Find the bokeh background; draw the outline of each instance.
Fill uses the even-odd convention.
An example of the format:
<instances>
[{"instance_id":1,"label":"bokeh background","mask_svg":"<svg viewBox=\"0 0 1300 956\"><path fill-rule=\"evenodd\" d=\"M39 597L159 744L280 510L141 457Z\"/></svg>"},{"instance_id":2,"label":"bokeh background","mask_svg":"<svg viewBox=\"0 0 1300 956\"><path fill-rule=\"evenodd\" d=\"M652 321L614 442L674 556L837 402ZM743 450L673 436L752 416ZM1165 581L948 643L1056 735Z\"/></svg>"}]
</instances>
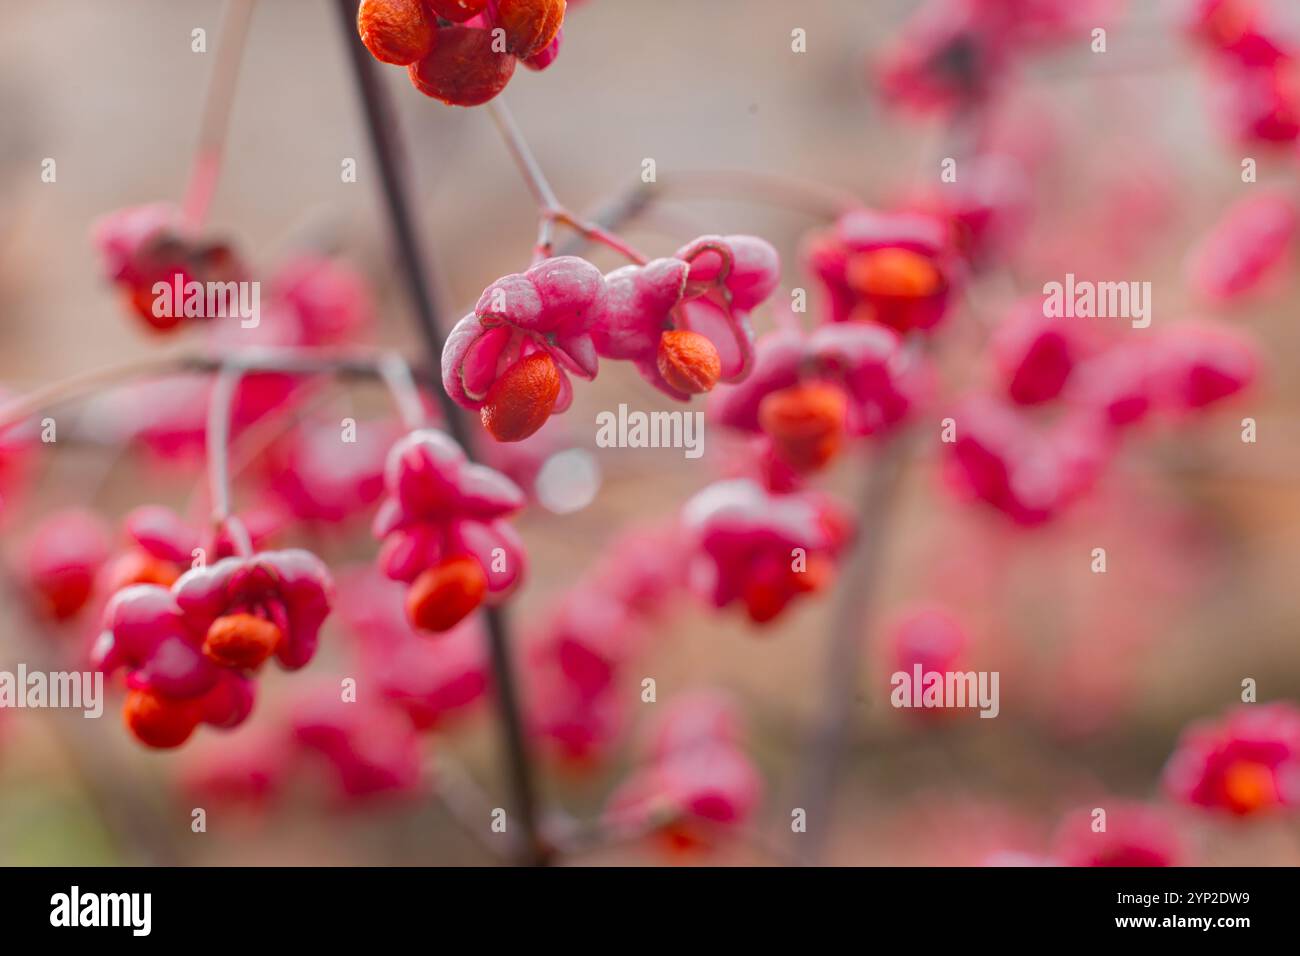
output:
<instances>
[{"instance_id":1,"label":"bokeh background","mask_svg":"<svg viewBox=\"0 0 1300 956\"><path fill-rule=\"evenodd\" d=\"M1124 798L1163 804L1160 772L1186 724L1233 707L1248 676L1269 702L1300 697L1296 591L1300 511L1294 283L1284 277L1270 295L1228 313L1260 341L1267 369L1247 401L1129 446L1092 493L1049 526L1028 532L953 496L942 482L932 435L910 454L881 545L875 598L860 625L862 660L825 860L832 863L928 865L1047 856L1064 813ZM827 219L812 195L833 188L883 206L937 180L940 159L959 149L961 132L942 118L911 116L882 102L868 68L918 6L903 0L590 1L570 10L561 58L545 73L518 72L505 97L558 192L573 209L596 211L638 187L643 159L655 159L661 180L626 237L661 256L698 233L755 232L783 254L782 290L812 285L799 269L799 243ZM0 49L0 382L14 392L151 352L158 342L125 314L101 274L88 233L96 218L124 206L179 197L185 187L222 6L197 0L4 2ZM1108 52L1092 54L1085 36L1027 60L993 121L1007 142L1033 159L1031 216L1012 265L978 281L954 328L943 371L956 388L988 377L969 311L994 316L1066 271L1153 282L1156 326L1203 309L1185 282L1184 257L1241 190L1241 148L1223 137L1208 106L1214 86L1176 20L1179 4L1133 3L1107 7ZM163 858L192 863L475 864L493 861L430 794L338 803L311 774L295 780L289 796L257 809L203 803L182 781L257 736L301 684L349 673L351 639L337 621L327 626L322 654L303 675L268 674L254 717L231 735L204 731L180 753L145 753L118 723L114 696L100 722L53 712L0 712L0 863L105 864ZM265 270L304 244L333 249L371 281L379 318L374 340L421 354L388 240L371 156L333 3L322 0L259 2L240 73L211 228ZM578 863L782 862L791 854L790 807L799 806L807 741L823 714L833 594L800 603L765 630L687 600L672 608L628 667L629 727L651 720L639 679L654 676L661 702L696 688L724 688L739 703L765 791L754 839L726 841L709 855L673 855L644 840L574 854ZM445 308L458 317L491 279L526 265L536 229L533 205L484 111L447 108L417 95L399 69L384 69ZM669 406L629 369L610 364L595 384L580 388L555 442L590 451L602 477L589 506L562 515L534 505L519 520L533 569L510 614L525 632L628 526L667 522L688 496L731 468L721 438L699 462L669 450L596 449L594 415L623 401L643 409ZM11 567L40 515L86 504L113 520L143 501L183 506L203 481L201 463L119 453L119 406L106 399L65 410L78 424L41 460L39 480L4 518L4 554ZM941 601L971 629L976 667L1002 672L1000 718L919 720L890 708L882 634L893 616L920 601ZM1190 862L1255 865L1300 863L1300 827L1292 816L1245 822L1169 806ZM423 744L452 761L499 805L506 799L490 702ZM578 819L593 816L634 758L622 746L583 773L540 762L546 805ZM94 618L42 627L15 591L0 606L0 665L11 669L38 644L71 655L94 634ZM375 548L362 526L291 531L337 564L367 561ZM381 390L341 385L316 408L326 419L387 414ZM846 454L820 484L853 502L873 449ZM1295 156L1259 152L1260 182L1295 191ZM1239 441L1241 416L1258 419L1259 443ZM1108 548L1109 573L1090 573L1090 550ZM190 832L192 807L208 807L207 833ZM209 53L190 52L193 28L208 29ZM340 183L340 161L358 159L358 182ZM41 183L40 161L57 160L57 184ZM807 30L807 53L791 53L793 28ZM611 269L618 259L596 249L592 261Z\"/></svg>"}]
</instances>

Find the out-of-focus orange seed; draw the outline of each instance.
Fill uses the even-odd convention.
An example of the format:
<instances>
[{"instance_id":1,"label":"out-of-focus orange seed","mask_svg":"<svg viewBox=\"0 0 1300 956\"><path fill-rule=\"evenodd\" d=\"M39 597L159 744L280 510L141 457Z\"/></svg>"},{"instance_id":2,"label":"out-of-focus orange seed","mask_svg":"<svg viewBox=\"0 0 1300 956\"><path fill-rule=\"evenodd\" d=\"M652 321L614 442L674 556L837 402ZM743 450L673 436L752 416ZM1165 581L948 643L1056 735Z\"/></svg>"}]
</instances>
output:
<instances>
[{"instance_id":1,"label":"out-of-focus orange seed","mask_svg":"<svg viewBox=\"0 0 1300 956\"><path fill-rule=\"evenodd\" d=\"M663 333L660 339L657 356L658 370L666 382L675 389L690 394L698 394L710 391L721 378L721 358L717 349L707 337L699 333L681 330L672 330Z\"/></svg>"},{"instance_id":2,"label":"out-of-focus orange seed","mask_svg":"<svg viewBox=\"0 0 1300 956\"><path fill-rule=\"evenodd\" d=\"M447 560L421 573L409 588L406 600L406 608L409 621L416 629L435 632L444 632L456 626L482 603L487 591L487 577L478 561L469 556L459 556Z\"/></svg>"},{"instance_id":3,"label":"out-of-focus orange seed","mask_svg":"<svg viewBox=\"0 0 1300 956\"><path fill-rule=\"evenodd\" d=\"M1273 772L1270 768L1260 763L1247 760L1237 760L1230 765L1224 775L1224 787L1230 807L1237 813L1244 814L1273 805L1279 799Z\"/></svg>"},{"instance_id":4,"label":"out-of-focus orange seed","mask_svg":"<svg viewBox=\"0 0 1300 956\"><path fill-rule=\"evenodd\" d=\"M544 352L536 352L519 361L505 372L490 388L480 412L482 422L487 431L497 440L503 442L518 442L535 433L548 419L558 398L561 386L560 373L551 357Z\"/></svg>"},{"instance_id":5,"label":"out-of-focus orange seed","mask_svg":"<svg viewBox=\"0 0 1300 956\"><path fill-rule=\"evenodd\" d=\"M760 427L771 437L776 451L783 460L799 471L814 471L823 467L833 459L841 447L847 411L847 398L842 389L825 383L809 383L782 389L765 396L760 403L758 413Z\"/></svg>"},{"instance_id":6,"label":"out-of-focus orange seed","mask_svg":"<svg viewBox=\"0 0 1300 956\"><path fill-rule=\"evenodd\" d=\"M389 64L406 66L426 56L433 47L437 27L422 0L362 0L358 10L357 23L358 32L363 43L376 59Z\"/></svg>"},{"instance_id":7,"label":"out-of-focus orange seed","mask_svg":"<svg viewBox=\"0 0 1300 956\"><path fill-rule=\"evenodd\" d=\"M114 562L108 573L109 589L113 593L133 584L151 584L169 587L179 578L182 569L175 563L156 558L142 551L130 551Z\"/></svg>"},{"instance_id":8,"label":"out-of-focus orange seed","mask_svg":"<svg viewBox=\"0 0 1300 956\"><path fill-rule=\"evenodd\" d=\"M930 258L912 250L900 248L887 248L860 253L852 257L848 264L846 276L849 286L862 295L891 296L905 298L921 298L935 294L943 287L943 278L938 268Z\"/></svg>"}]
</instances>

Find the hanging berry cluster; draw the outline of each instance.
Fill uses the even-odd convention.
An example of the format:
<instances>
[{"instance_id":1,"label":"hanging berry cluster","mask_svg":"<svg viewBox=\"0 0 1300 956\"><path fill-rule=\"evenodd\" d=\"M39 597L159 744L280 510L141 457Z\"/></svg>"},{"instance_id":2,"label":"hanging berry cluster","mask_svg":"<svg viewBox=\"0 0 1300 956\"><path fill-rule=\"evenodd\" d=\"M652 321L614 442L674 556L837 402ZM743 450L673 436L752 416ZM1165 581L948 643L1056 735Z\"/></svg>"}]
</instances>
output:
<instances>
[{"instance_id":1,"label":"hanging berry cluster","mask_svg":"<svg viewBox=\"0 0 1300 956\"><path fill-rule=\"evenodd\" d=\"M512 77L518 61L533 70L543 70L555 60L560 47L566 0L361 0L356 27L362 41L375 58L385 63L407 67L412 84L426 95L450 105L470 107L483 104L500 94Z\"/></svg>"}]
</instances>

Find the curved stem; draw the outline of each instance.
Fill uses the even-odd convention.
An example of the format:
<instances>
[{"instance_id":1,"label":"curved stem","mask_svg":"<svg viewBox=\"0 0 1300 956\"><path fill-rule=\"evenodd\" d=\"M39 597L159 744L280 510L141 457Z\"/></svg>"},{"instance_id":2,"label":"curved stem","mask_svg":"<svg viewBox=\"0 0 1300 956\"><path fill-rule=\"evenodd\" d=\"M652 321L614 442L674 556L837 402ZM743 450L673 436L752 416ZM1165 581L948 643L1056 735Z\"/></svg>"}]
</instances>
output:
<instances>
[{"instance_id":1,"label":"curved stem","mask_svg":"<svg viewBox=\"0 0 1300 956\"><path fill-rule=\"evenodd\" d=\"M229 461L229 441L234 399L243 371L236 363L225 365L219 372L210 396L206 434L210 495L212 506L212 520L217 534L224 530L228 532L238 554L249 557L253 552L250 536L243 523L232 515Z\"/></svg>"},{"instance_id":2,"label":"curved stem","mask_svg":"<svg viewBox=\"0 0 1300 956\"><path fill-rule=\"evenodd\" d=\"M554 256L555 236L555 224L562 224L577 232L589 241L605 245L637 264L644 264L648 259L624 241L599 224L582 219L567 209L560 201L502 97L496 97L486 107L515 165L538 206L539 232L533 260L538 261Z\"/></svg>"},{"instance_id":3,"label":"curved stem","mask_svg":"<svg viewBox=\"0 0 1300 956\"><path fill-rule=\"evenodd\" d=\"M542 214L543 220L562 223L570 228L589 241L603 245L617 252L636 265L643 265L648 261L647 257L618 236L596 223L581 219L565 209L548 210ZM547 248L545 257L549 257L553 252L553 248Z\"/></svg>"}]
</instances>

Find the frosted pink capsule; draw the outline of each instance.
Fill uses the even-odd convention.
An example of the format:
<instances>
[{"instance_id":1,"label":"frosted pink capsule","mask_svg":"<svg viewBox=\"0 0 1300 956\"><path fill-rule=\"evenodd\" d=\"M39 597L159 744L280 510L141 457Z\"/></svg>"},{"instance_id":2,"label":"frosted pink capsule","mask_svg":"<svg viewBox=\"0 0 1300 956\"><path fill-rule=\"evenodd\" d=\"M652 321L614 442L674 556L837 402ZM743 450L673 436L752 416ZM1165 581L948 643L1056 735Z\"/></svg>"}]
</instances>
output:
<instances>
[{"instance_id":1,"label":"frosted pink capsule","mask_svg":"<svg viewBox=\"0 0 1300 956\"><path fill-rule=\"evenodd\" d=\"M570 687L585 698L591 699L611 688L620 667L641 643L642 627L627 607L609 595L593 589L580 587L569 593L550 614L542 631L534 639L529 651L541 664L552 663Z\"/></svg>"},{"instance_id":2,"label":"frosted pink capsule","mask_svg":"<svg viewBox=\"0 0 1300 956\"><path fill-rule=\"evenodd\" d=\"M390 449L384 473L387 495L374 519L373 533L383 541L379 558L380 568L389 578L418 586L422 576L463 559L471 559L483 574L484 599L494 603L505 599L523 577L526 559L521 540L504 518L524 505L523 492L505 476L486 466L471 463L453 439L438 430L426 429L410 433ZM478 597L466 593L462 617L473 610Z\"/></svg>"},{"instance_id":3,"label":"frosted pink capsule","mask_svg":"<svg viewBox=\"0 0 1300 956\"><path fill-rule=\"evenodd\" d=\"M679 379L666 379L660 357L666 333L695 333L703 337L717 354L716 381L733 382L747 376L752 360L753 334L748 321L748 312L769 297L779 278L779 256L762 238L738 236L702 236L678 250L673 256L615 270L605 277L610 292L607 307L593 329L596 350L604 357L632 361L647 382L678 400L688 400L693 392L707 391L714 382L705 381L691 391L684 390Z\"/></svg>"},{"instance_id":4,"label":"frosted pink capsule","mask_svg":"<svg viewBox=\"0 0 1300 956\"><path fill-rule=\"evenodd\" d=\"M559 390L537 420L539 427L546 415L565 412L573 400L569 374L592 380L598 372L598 360L592 337L592 326L604 310L606 295L605 280L594 266L578 257L564 256L545 260L521 274L512 274L497 280L485 289L474 311L459 321L448 337L442 356L442 377L445 390L460 406L481 411L489 401L494 386L533 354L549 355L559 376Z\"/></svg>"}]
</instances>

